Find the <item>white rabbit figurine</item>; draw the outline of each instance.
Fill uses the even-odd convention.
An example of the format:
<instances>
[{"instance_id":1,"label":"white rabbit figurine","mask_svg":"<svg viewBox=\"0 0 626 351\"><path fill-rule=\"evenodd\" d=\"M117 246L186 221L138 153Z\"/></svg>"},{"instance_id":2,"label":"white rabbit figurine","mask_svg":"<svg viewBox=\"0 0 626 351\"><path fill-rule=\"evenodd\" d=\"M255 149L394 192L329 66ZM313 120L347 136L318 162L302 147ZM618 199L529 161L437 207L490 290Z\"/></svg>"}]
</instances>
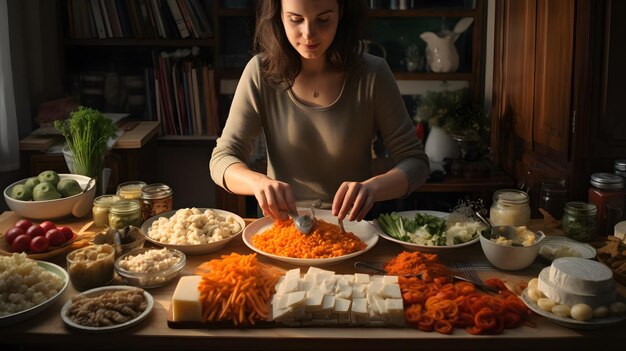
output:
<instances>
[{"instance_id":1,"label":"white rabbit figurine","mask_svg":"<svg viewBox=\"0 0 626 351\"><path fill-rule=\"evenodd\" d=\"M427 64L431 72L454 72L458 70L459 66L459 56L455 46L455 41L458 39L459 35L469 28L473 21L472 17L467 17L459 20L452 31L447 30L437 34L430 32L424 32L419 37L427 43L426 54Z\"/></svg>"}]
</instances>

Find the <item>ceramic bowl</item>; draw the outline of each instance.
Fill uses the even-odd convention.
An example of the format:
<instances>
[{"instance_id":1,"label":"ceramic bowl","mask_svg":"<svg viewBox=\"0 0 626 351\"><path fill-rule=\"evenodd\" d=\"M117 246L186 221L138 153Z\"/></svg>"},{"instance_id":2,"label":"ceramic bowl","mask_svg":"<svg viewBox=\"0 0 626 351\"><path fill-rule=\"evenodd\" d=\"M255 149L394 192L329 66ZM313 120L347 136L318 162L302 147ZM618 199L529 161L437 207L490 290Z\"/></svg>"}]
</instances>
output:
<instances>
[{"instance_id":1,"label":"ceramic bowl","mask_svg":"<svg viewBox=\"0 0 626 351\"><path fill-rule=\"evenodd\" d=\"M9 208L20 216L26 218L43 220L60 218L72 216L77 217L83 217L91 212L92 206L96 191L96 182L92 182L87 191L69 197L51 200L31 201L24 201L15 199L9 196L13 187L19 184L25 183L27 179L23 179L8 186L3 192L5 200ZM74 174L59 174L60 179L75 179L83 189L89 184L90 177Z\"/></svg>"},{"instance_id":2,"label":"ceramic bowl","mask_svg":"<svg viewBox=\"0 0 626 351\"><path fill-rule=\"evenodd\" d=\"M491 240L491 231L485 229L480 235L480 242L483 252L490 263L497 268L503 270L520 270L529 267L537 256L539 251L541 240L537 241L533 244L529 246L516 246L499 244ZM546 237L541 231L536 232L539 238Z\"/></svg>"}]
</instances>

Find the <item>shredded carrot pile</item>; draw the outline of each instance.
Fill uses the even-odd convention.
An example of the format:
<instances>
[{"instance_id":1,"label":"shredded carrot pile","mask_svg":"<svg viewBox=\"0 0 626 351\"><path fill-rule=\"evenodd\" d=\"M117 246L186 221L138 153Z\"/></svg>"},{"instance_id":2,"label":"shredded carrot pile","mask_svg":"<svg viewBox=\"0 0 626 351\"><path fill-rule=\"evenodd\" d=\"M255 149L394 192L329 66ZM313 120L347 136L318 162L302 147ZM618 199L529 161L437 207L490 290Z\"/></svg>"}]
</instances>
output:
<instances>
[{"instance_id":1,"label":"shredded carrot pile","mask_svg":"<svg viewBox=\"0 0 626 351\"><path fill-rule=\"evenodd\" d=\"M235 326L247 323L254 325L256 321L263 321L268 319L270 313L269 308L269 301L274 291L274 287L280 277L285 273L281 269L259 262L256 258L256 254L246 255L241 255L234 253L210 261L203 266L205 272L198 287L203 308L203 321L232 321Z\"/></svg>"},{"instance_id":2,"label":"shredded carrot pile","mask_svg":"<svg viewBox=\"0 0 626 351\"><path fill-rule=\"evenodd\" d=\"M443 264L439 262L437 254L424 253L419 251L409 252L404 251L397 256L384 264L384 269L389 275L417 274L421 274L421 279L427 282L431 282L434 278L441 277L447 277L451 276L451 271Z\"/></svg>"},{"instance_id":3,"label":"shredded carrot pile","mask_svg":"<svg viewBox=\"0 0 626 351\"><path fill-rule=\"evenodd\" d=\"M446 277L435 278L432 282L425 282L416 277L399 277L399 282L405 307L405 321L423 331L436 331L442 334L452 334L455 328L465 328L468 333L476 335L493 334L500 334L505 329L513 329L523 324L534 326L529 320L531 312L519 298L505 288L503 283L497 279L490 279L485 283L501 290L497 296L476 292L474 284L462 281L453 283Z\"/></svg>"},{"instance_id":4,"label":"shredded carrot pile","mask_svg":"<svg viewBox=\"0 0 626 351\"><path fill-rule=\"evenodd\" d=\"M263 232L252 237L252 241L256 248L268 253L280 256L298 258L324 258L337 257L345 255L365 249L367 245L351 232L342 233L340 227L318 219L316 228L312 232L307 235L303 234L297 230L291 219L284 221L275 221L271 228Z\"/></svg>"}]
</instances>

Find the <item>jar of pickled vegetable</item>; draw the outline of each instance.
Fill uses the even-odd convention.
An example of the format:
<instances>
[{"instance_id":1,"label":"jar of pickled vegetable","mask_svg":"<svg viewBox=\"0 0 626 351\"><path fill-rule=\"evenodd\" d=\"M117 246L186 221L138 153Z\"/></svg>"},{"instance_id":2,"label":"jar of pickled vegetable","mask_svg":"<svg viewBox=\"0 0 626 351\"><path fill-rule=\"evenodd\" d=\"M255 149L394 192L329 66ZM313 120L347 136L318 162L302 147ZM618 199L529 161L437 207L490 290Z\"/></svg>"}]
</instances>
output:
<instances>
[{"instance_id":1,"label":"jar of pickled vegetable","mask_svg":"<svg viewBox=\"0 0 626 351\"><path fill-rule=\"evenodd\" d=\"M141 202L142 216L144 221L151 217L167 211L172 211L173 207L173 190L168 185L160 183L153 184L150 184L142 188L141 195Z\"/></svg>"},{"instance_id":2,"label":"jar of pickled vegetable","mask_svg":"<svg viewBox=\"0 0 626 351\"><path fill-rule=\"evenodd\" d=\"M141 212L141 206L139 200L133 200L123 199L116 202L110 207L108 220L109 220L109 228L120 229L132 225L139 228L143 222Z\"/></svg>"},{"instance_id":3,"label":"jar of pickled vegetable","mask_svg":"<svg viewBox=\"0 0 626 351\"><path fill-rule=\"evenodd\" d=\"M94 199L93 204L92 210L94 225L100 227L106 227L109 223L108 218L111 205L116 202L120 200L120 196L107 194L108 195L102 195Z\"/></svg>"},{"instance_id":4,"label":"jar of pickled vegetable","mask_svg":"<svg viewBox=\"0 0 626 351\"><path fill-rule=\"evenodd\" d=\"M490 219L494 226L504 225L509 226L527 226L530 220L531 212L529 204L529 197L527 193L523 191L514 189L503 189L495 192L493 196L493 202L490 211Z\"/></svg>"},{"instance_id":5,"label":"jar of pickled vegetable","mask_svg":"<svg viewBox=\"0 0 626 351\"><path fill-rule=\"evenodd\" d=\"M592 202L567 202L564 209L564 214L562 218L562 226L566 236L572 239L583 242L589 242L594 240L597 232L596 223L597 208Z\"/></svg>"},{"instance_id":6,"label":"jar of pickled vegetable","mask_svg":"<svg viewBox=\"0 0 626 351\"><path fill-rule=\"evenodd\" d=\"M116 194L123 199L127 199L134 200L132 199L141 200L141 191L143 187L147 185L144 181L128 181L118 185Z\"/></svg>"}]
</instances>

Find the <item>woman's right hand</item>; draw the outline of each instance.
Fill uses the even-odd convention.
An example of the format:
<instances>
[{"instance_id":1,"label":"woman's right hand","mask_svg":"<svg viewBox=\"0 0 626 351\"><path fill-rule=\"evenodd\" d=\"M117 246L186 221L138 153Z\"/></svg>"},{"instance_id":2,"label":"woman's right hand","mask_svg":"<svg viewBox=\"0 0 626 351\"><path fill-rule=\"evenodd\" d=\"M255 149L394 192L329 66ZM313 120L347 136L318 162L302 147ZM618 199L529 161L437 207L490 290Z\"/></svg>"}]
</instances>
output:
<instances>
[{"instance_id":1,"label":"woman's right hand","mask_svg":"<svg viewBox=\"0 0 626 351\"><path fill-rule=\"evenodd\" d=\"M253 186L253 192L259 206L263 212L263 214L271 217L275 220L288 220L288 212L296 212L295 198L289 184L284 182L277 181L270 178L265 178L265 179L255 183Z\"/></svg>"}]
</instances>

